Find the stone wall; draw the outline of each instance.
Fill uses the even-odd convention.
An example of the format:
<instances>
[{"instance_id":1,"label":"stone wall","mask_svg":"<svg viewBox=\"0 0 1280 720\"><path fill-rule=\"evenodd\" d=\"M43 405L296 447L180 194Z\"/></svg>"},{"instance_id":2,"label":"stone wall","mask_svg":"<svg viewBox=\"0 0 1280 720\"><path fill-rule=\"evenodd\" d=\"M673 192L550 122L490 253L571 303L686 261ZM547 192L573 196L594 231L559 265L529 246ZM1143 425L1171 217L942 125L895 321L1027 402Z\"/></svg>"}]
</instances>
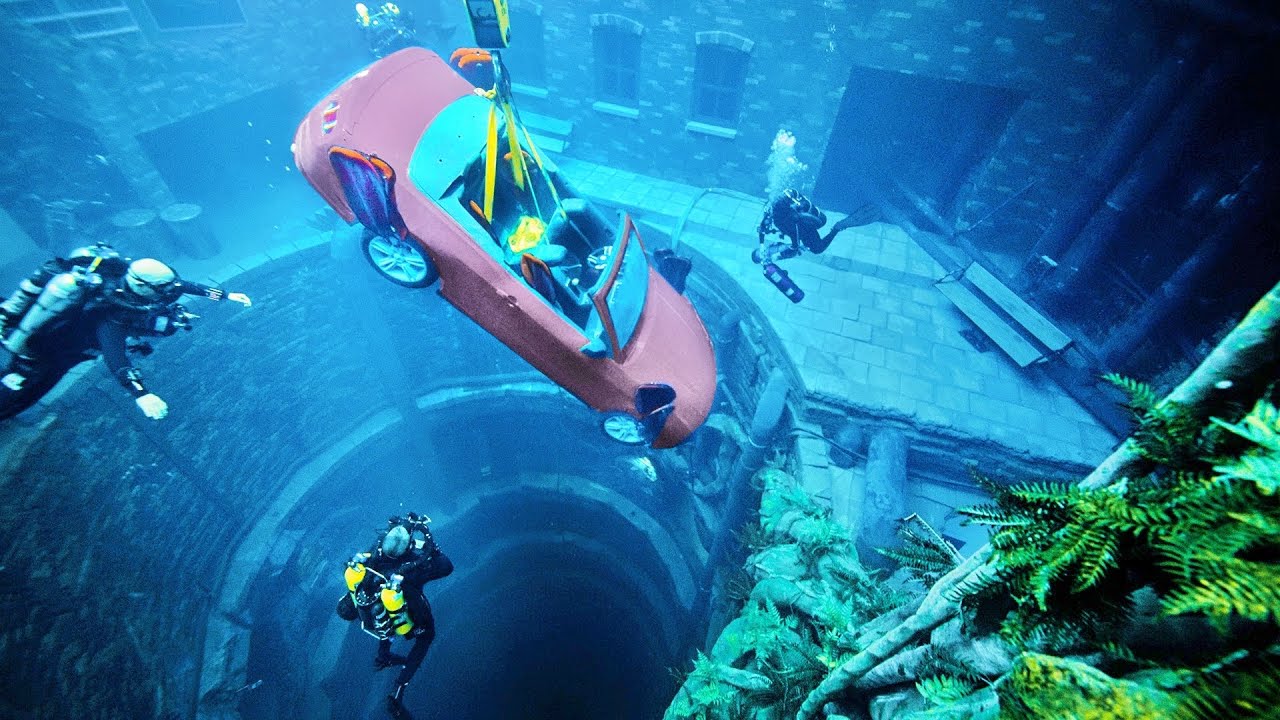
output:
<instances>
[{"instance_id":1,"label":"stone wall","mask_svg":"<svg viewBox=\"0 0 1280 720\"><path fill-rule=\"evenodd\" d=\"M1097 148L1127 99L1142 86L1168 48L1171 21L1125 3L1096 0L995 4L970 0L899 0L892 2L829 0L769 4L743 0L709 0L688 6L657 0L594 2L512 0L513 8L541 8L547 52L548 99L521 99L525 107L575 123L567 154L648 176L669 178L697 186L721 186L761 195L765 160L772 138L781 126L795 132L799 159L819 169L852 69L857 66L1010 89L1024 96L991 157L980 164L957 200L962 223L973 224L1007 201L1014 199L980 229L983 237L1001 238L1003 244L1028 248L1075 181L1082 162ZM731 140L688 130L696 32L725 31L753 42L741 119ZM613 12L643 26L638 118L619 117L595 109L590 15ZM902 118L904 142L911 142L911 118Z\"/></svg>"},{"instance_id":2,"label":"stone wall","mask_svg":"<svg viewBox=\"0 0 1280 720\"><path fill-rule=\"evenodd\" d=\"M316 95L371 59L354 21L354 12L348 4L315 5L277 0L242 0L246 23L224 27L128 34L100 39L76 40L17 26L0 30L10 58L22 57L0 81L6 96L18 99L0 126L0 141L17 150L0 158L0 185L21 190L0 201L38 242L43 242L43 203L62 199L104 203L102 213L79 208L83 225L103 224L111 212L136 206L160 208L174 201L164 182L136 140L139 134L275 87L288 86Z\"/></svg>"}]
</instances>

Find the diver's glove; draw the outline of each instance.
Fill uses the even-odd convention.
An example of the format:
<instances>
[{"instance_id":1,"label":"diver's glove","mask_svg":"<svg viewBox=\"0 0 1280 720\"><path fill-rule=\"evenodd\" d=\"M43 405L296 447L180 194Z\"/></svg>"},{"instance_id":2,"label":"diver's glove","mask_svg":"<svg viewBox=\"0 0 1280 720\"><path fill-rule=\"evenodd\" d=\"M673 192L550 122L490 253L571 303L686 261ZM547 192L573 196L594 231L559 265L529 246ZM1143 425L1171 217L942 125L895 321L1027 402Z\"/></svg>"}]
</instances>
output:
<instances>
[{"instance_id":1,"label":"diver's glove","mask_svg":"<svg viewBox=\"0 0 1280 720\"><path fill-rule=\"evenodd\" d=\"M162 399L151 392L136 398L135 402L147 417L154 420L160 420L167 416L168 410L168 404Z\"/></svg>"},{"instance_id":2,"label":"diver's glove","mask_svg":"<svg viewBox=\"0 0 1280 720\"><path fill-rule=\"evenodd\" d=\"M239 303L247 307L251 307L252 303L251 299L246 294L237 292L226 293L225 299L231 301Z\"/></svg>"}]
</instances>

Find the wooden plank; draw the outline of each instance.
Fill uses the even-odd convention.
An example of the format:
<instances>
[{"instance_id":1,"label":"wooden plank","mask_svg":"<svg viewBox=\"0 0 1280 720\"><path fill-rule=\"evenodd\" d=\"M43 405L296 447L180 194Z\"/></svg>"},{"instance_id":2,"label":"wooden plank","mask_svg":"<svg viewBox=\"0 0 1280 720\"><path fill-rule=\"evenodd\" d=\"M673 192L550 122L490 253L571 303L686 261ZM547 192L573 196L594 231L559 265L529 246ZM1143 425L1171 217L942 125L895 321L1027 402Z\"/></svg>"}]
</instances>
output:
<instances>
[{"instance_id":1,"label":"wooden plank","mask_svg":"<svg viewBox=\"0 0 1280 720\"><path fill-rule=\"evenodd\" d=\"M521 112L520 119L526 127L532 131L540 131L540 134L566 138L572 133L573 123L556 118L531 112Z\"/></svg>"},{"instance_id":2,"label":"wooden plank","mask_svg":"<svg viewBox=\"0 0 1280 720\"><path fill-rule=\"evenodd\" d=\"M542 135L535 133L530 133L534 143L539 152L563 153L567 145L567 141Z\"/></svg>"},{"instance_id":3,"label":"wooden plank","mask_svg":"<svg viewBox=\"0 0 1280 720\"><path fill-rule=\"evenodd\" d=\"M959 282L947 281L935 285L962 313L968 317L1021 367L1025 367L1041 359L1044 355L1024 338L992 309L985 304L980 297Z\"/></svg>"},{"instance_id":4,"label":"wooden plank","mask_svg":"<svg viewBox=\"0 0 1280 720\"><path fill-rule=\"evenodd\" d=\"M1060 351L1072 343L1071 338L1056 327L1051 322L979 264L973 263L965 270L965 277L1014 319L1051 350L1055 352Z\"/></svg>"}]
</instances>

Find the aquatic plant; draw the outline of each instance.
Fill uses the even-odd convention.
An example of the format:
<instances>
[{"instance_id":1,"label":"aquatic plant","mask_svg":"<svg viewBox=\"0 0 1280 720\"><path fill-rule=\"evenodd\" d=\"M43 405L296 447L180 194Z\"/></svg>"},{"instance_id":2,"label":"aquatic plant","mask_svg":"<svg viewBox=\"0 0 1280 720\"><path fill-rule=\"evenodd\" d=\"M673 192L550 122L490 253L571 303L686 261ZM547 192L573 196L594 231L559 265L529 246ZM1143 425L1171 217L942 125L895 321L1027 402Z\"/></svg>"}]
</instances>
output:
<instances>
[{"instance_id":1,"label":"aquatic plant","mask_svg":"<svg viewBox=\"0 0 1280 720\"><path fill-rule=\"evenodd\" d=\"M930 704L942 706L953 704L972 693L977 687L974 683L966 679L949 675L936 675L922 679L916 683L916 689Z\"/></svg>"},{"instance_id":2,"label":"aquatic plant","mask_svg":"<svg viewBox=\"0 0 1280 720\"><path fill-rule=\"evenodd\" d=\"M1140 385L1116 383L1130 390L1131 406L1140 409L1138 448L1149 457L1163 460L1147 478L1130 478L1102 489L1044 482L1006 488L984 481L995 502L961 511L974 521L994 527L991 542L1002 580L985 592L1022 598L1005 629L1009 637L1028 641L1030 632L1049 624L1077 629L1085 639L1104 640L1103 630L1121 623L1128 592L1147 584L1160 589L1166 615L1202 614L1225 631L1231 618L1277 623L1280 607L1280 463L1280 411L1265 397L1234 423L1216 417L1205 427L1191 430L1173 405L1153 410Z\"/></svg>"},{"instance_id":3,"label":"aquatic plant","mask_svg":"<svg viewBox=\"0 0 1280 720\"><path fill-rule=\"evenodd\" d=\"M736 699L734 688L724 680L723 666L707 658L703 653L698 652L693 668L686 677L675 699L664 716L669 719L707 720L712 712L729 705Z\"/></svg>"},{"instance_id":4,"label":"aquatic plant","mask_svg":"<svg viewBox=\"0 0 1280 720\"><path fill-rule=\"evenodd\" d=\"M896 561L919 579L927 583L932 583L959 564L962 559L957 549L918 515L914 513L900 521L898 533L904 544L902 548L874 548L877 552Z\"/></svg>"},{"instance_id":5,"label":"aquatic plant","mask_svg":"<svg viewBox=\"0 0 1280 720\"><path fill-rule=\"evenodd\" d=\"M988 483L994 502L969 510L970 519L994 527L993 540L936 581L924 598L890 615L865 642L859 637L857 654L833 670L803 701L796 720L813 720L830 700L855 696L864 681L886 667L919 672L940 628L962 622L974 631L984 614L1004 618L1001 632L1026 648L989 686L966 699L966 717L991 717L997 698L1001 718L1097 717L1118 720L1154 717L1202 720L1213 717L1270 718L1280 706L1280 641L1275 569L1280 553L1276 436L1280 434L1274 395L1280 343L1280 287L1271 289L1193 372L1164 399L1132 380L1119 382L1139 420L1139 429L1078 485L1041 482L1005 487ZM1163 601L1157 622L1169 623L1176 613L1210 621L1221 632L1217 639L1193 632L1179 636L1154 623L1147 628L1184 641L1184 648L1150 648L1151 658L1144 658L1115 640L1129 621L1130 603L1139 594L1157 593ZM1084 656L1056 657L1042 651L1070 646L1105 650ZM1141 670L1113 678L1091 662L1105 663L1108 669L1137 664ZM1216 653L1221 657L1205 666L1194 654ZM987 672L1000 671L999 663L985 663ZM973 637L974 646L991 638ZM933 716L931 709L912 717Z\"/></svg>"}]
</instances>

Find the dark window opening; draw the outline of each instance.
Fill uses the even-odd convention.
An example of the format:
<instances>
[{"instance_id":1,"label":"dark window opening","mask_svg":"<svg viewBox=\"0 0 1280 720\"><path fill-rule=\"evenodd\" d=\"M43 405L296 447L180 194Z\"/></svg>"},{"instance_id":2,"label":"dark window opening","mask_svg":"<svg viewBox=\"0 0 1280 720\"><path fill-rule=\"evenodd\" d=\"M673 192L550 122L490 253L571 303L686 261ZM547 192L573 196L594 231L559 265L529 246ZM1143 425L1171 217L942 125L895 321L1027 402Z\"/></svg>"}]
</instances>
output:
<instances>
[{"instance_id":1,"label":"dark window opening","mask_svg":"<svg viewBox=\"0 0 1280 720\"><path fill-rule=\"evenodd\" d=\"M847 213L864 204L898 197L902 188L929 205L936 214L953 220L956 215L954 204L960 189L972 170L993 152L1011 117L1025 97L1016 90L855 66L851 73L817 180L813 199L822 206Z\"/></svg>"},{"instance_id":2,"label":"dark window opening","mask_svg":"<svg viewBox=\"0 0 1280 720\"><path fill-rule=\"evenodd\" d=\"M695 63L693 104L692 115L694 120L711 124L726 126L736 125L739 117L749 57L747 52L725 45L705 43L698 46Z\"/></svg>"},{"instance_id":3,"label":"dark window opening","mask_svg":"<svg viewBox=\"0 0 1280 720\"><path fill-rule=\"evenodd\" d=\"M599 99L607 102L628 106L638 106L638 71L640 59L640 34L612 26L599 26L593 31L593 46L596 69L596 92Z\"/></svg>"}]
</instances>

